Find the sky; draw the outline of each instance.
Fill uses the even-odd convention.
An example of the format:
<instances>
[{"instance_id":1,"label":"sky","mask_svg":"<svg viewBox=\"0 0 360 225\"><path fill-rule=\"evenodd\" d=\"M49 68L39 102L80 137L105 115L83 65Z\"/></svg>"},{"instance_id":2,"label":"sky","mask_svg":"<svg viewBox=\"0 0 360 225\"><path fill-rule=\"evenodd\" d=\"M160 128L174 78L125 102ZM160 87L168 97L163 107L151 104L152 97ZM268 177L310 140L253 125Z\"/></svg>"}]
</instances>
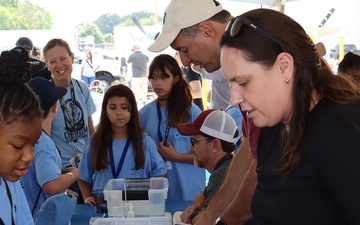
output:
<instances>
[{"instance_id":1,"label":"sky","mask_svg":"<svg viewBox=\"0 0 360 225\"><path fill-rule=\"evenodd\" d=\"M360 49L360 0L298 0L285 3L285 13L297 21L310 32L308 33L313 37L315 42L319 41L323 41L328 50L338 42L340 37L344 37L346 42L356 43ZM159 16L163 16L164 11L170 0L100 0L28 0L46 8L51 12L55 21L55 26L59 29L65 29L74 28L76 24L87 21L93 21L103 14L108 13L116 13L121 16L129 15L133 12L144 10L150 12L157 11ZM220 2L231 14L235 16L252 9L263 7L258 4L240 2L235 0L220 0ZM335 8L335 12L327 22L321 32L316 28L327 14L331 8ZM328 30L337 30L337 32L327 36L319 36L323 32ZM262 6L267 8L269 6Z\"/></svg>"}]
</instances>

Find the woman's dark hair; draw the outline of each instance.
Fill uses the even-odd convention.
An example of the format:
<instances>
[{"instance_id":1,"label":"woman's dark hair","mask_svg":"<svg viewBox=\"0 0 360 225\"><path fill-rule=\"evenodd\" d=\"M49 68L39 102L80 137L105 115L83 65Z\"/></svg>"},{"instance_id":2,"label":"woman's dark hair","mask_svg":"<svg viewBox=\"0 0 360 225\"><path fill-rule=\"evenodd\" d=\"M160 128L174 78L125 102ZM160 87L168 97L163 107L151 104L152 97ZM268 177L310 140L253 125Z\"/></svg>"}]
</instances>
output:
<instances>
[{"instance_id":1,"label":"woman's dark hair","mask_svg":"<svg viewBox=\"0 0 360 225\"><path fill-rule=\"evenodd\" d=\"M11 50L2 52L0 58L0 99L0 127L16 121L24 121L36 118L42 118L42 111L41 111L38 99L28 86L26 83L31 79L31 75L28 62L29 58L28 52L23 47L16 47Z\"/></svg>"},{"instance_id":2,"label":"woman's dark hair","mask_svg":"<svg viewBox=\"0 0 360 225\"><path fill-rule=\"evenodd\" d=\"M342 61L339 63L338 68L338 72L341 73L347 73L348 68L349 69L353 69L358 70L360 71L360 55L350 52L348 52L344 57ZM360 75L360 74L356 74L356 75Z\"/></svg>"},{"instance_id":3,"label":"woman's dark hair","mask_svg":"<svg viewBox=\"0 0 360 225\"><path fill-rule=\"evenodd\" d=\"M107 150L112 143L113 133L110 121L107 116L106 111L109 99L113 97L125 97L129 102L129 111L131 112L131 116L127 128L128 138L133 146L136 166L136 170L143 168L145 164L145 154L143 149L142 134L142 130L140 124L139 114L135 98L132 90L128 87L122 84L112 86L106 91L103 99L101 112L100 119L97 129L92 138L92 143L91 143L93 151L92 160L92 169L99 171L107 167L109 163L108 157Z\"/></svg>"},{"instance_id":4,"label":"woman's dark hair","mask_svg":"<svg viewBox=\"0 0 360 225\"><path fill-rule=\"evenodd\" d=\"M174 57L167 54L162 54L155 57L151 63L149 67L149 77L153 74L155 70L160 70L163 74L167 74L169 76L179 77L179 81L174 84L170 95L167 101L168 115L168 125L175 128L177 124L181 123L185 123L189 120L190 116L190 110L192 103L192 98L189 85L183 77L183 73L177 62ZM166 68L168 71L167 73Z\"/></svg>"},{"instance_id":5,"label":"woman's dark hair","mask_svg":"<svg viewBox=\"0 0 360 225\"><path fill-rule=\"evenodd\" d=\"M243 23L237 35L232 37L227 29L223 36L220 45L227 47L235 48L243 51L248 61L258 63L265 68L271 68L280 52L287 52L292 55L294 61L295 69L292 97L293 107L291 120L289 123L289 130L288 134L284 134L285 146L287 146L283 153L282 165L278 168L277 172L285 174L295 169L306 150L305 144L308 116L310 109L312 91L315 89L320 98L325 98L337 103L344 104L360 102L359 83L354 79L344 76L335 76L325 62L320 57L313 42L300 25L295 21L284 14L274 10L266 9L255 9L247 12L241 15L255 23L260 27L279 40L281 46L271 39L265 38Z\"/></svg>"}]
</instances>

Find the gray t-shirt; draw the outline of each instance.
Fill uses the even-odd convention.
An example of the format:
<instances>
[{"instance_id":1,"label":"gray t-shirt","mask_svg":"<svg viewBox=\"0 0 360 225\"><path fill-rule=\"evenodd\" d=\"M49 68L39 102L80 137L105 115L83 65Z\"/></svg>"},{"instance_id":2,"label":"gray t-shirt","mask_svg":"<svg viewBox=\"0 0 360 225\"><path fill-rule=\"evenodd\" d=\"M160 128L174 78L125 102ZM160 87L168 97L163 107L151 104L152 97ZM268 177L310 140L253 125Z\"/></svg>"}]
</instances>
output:
<instances>
[{"instance_id":1,"label":"gray t-shirt","mask_svg":"<svg viewBox=\"0 0 360 225\"><path fill-rule=\"evenodd\" d=\"M212 80L211 85L211 104L210 108L213 108L225 110L230 104L231 91L228 82L224 77L222 69L220 67L220 69L211 73L207 72L205 69L200 70L203 75L204 79L207 79Z\"/></svg>"},{"instance_id":2,"label":"gray t-shirt","mask_svg":"<svg viewBox=\"0 0 360 225\"><path fill-rule=\"evenodd\" d=\"M147 68L147 63L149 62L149 58L145 54L140 51L139 51L132 53L129 57L126 63L131 63L132 69L132 76L135 77L144 77L146 76Z\"/></svg>"},{"instance_id":3,"label":"gray t-shirt","mask_svg":"<svg viewBox=\"0 0 360 225\"><path fill-rule=\"evenodd\" d=\"M206 201L203 207L204 208L206 209L209 203L216 194L222 185L232 160L232 154L228 154L221 159L219 160L210 176L208 184L203 193L206 197Z\"/></svg>"}]
</instances>

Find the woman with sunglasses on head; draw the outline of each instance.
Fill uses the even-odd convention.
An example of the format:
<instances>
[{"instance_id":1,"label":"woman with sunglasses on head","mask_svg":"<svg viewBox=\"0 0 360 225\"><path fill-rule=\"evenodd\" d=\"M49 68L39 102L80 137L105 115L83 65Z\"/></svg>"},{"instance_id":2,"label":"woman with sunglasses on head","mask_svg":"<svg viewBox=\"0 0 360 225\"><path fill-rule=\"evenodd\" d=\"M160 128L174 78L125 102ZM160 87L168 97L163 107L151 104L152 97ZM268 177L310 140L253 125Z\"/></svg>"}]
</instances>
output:
<instances>
[{"instance_id":1,"label":"woman with sunglasses on head","mask_svg":"<svg viewBox=\"0 0 360 225\"><path fill-rule=\"evenodd\" d=\"M360 224L360 171L358 166L360 159L360 96L359 83L351 77L343 76L335 76L319 55L314 44L301 26L291 18L277 11L266 9L257 9L245 13L231 20L222 38L221 64L226 78L230 83L232 104L240 104L243 111L253 120L255 125L261 127L258 145L258 161L257 165L258 183L252 198L252 211L254 219L260 224L294 225L301 224Z\"/></svg>"},{"instance_id":2,"label":"woman with sunglasses on head","mask_svg":"<svg viewBox=\"0 0 360 225\"><path fill-rule=\"evenodd\" d=\"M190 137L183 136L177 130L176 125L180 123L185 123L194 121L201 111L192 101L192 99L189 85L184 79L182 71L177 62L172 56L165 54L161 54L153 59L150 65L148 78L154 91L158 98L144 106L140 111L140 115L142 127L155 141L158 146L158 151L165 161L168 170L167 177L169 181L168 200L172 201L177 200L192 201L205 187L205 170L197 168L193 165L194 156L188 151L190 144Z\"/></svg>"},{"instance_id":3,"label":"woman with sunglasses on head","mask_svg":"<svg viewBox=\"0 0 360 225\"><path fill-rule=\"evenodd\" d=\"M73 70L74 55L71 51L67 42L61 39L51 39L46 45L43 50L43 54L47 66L52 73L52 82L57 86L64 87L67 91L65 95L59 99L58 112L52 123L51 137L61 152L62 168L64 169L72 166L77 167L80 160L85 150L85 146L88 141L90 136L95 132L91 115L96 111L95 105L88 88L86 84L71 77ZM69 189L77 192L80 190L75 182Z\"/></svg>"},{"instance_id":4,"label":"woman with sunglasses on head","mask_svg":"<svg viewBox=\"0 0 360 225\"><path fill-rule=\"evenodd\" d=\"M29 57L27 51L21 47L17 47L9 51L2 51L0 58L0 135L0 203L1 207L0 214L0 225L17 225L34 224L31 213L19 180L20 177L26 174L32 160L34 160L34 147L41 133L42 112L40 108L38 100L34 94L25 83L30 80L31 76L28 63Z\"/></svg>"}]
</instances>

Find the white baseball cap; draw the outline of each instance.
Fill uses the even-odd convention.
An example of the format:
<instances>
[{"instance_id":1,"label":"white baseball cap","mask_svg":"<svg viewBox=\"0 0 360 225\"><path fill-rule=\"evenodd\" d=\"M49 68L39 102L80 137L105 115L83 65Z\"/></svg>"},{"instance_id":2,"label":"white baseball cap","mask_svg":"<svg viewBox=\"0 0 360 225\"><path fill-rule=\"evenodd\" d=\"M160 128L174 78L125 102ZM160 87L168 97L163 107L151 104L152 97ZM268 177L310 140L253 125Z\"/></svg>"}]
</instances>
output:
<instances>
[{"instance_id":1,"label":"white baseball cap","mask_svg":"<svg viewBox=\"0 0 360 225\"><path fill-rule=\"evenodd\" d=\"M210 136L230 143L234 143L235 133L236 135L237 126L234 120L230 115L225 112L221 110L215 109L210 109L202 112L194 121L190 123L186 123L178 124L177 128L180 134L188 136L199 134L203 133Z\"/></svg>"},{"instance_id":2,"label":"white baseball cap","mask_svg":"<svg viewBox=\"0 0 360 225\"><path fill-rule=\"evenodd\" d=\"M165 10L163 21L163 26L162 31L155 41L148 49L149 51L154 52L158 52L162 51L168 47L174 40L182 29L186 28L206 20L223 10L221 4L212 0L172 0Z\"/></svg>"}]
</instances>

